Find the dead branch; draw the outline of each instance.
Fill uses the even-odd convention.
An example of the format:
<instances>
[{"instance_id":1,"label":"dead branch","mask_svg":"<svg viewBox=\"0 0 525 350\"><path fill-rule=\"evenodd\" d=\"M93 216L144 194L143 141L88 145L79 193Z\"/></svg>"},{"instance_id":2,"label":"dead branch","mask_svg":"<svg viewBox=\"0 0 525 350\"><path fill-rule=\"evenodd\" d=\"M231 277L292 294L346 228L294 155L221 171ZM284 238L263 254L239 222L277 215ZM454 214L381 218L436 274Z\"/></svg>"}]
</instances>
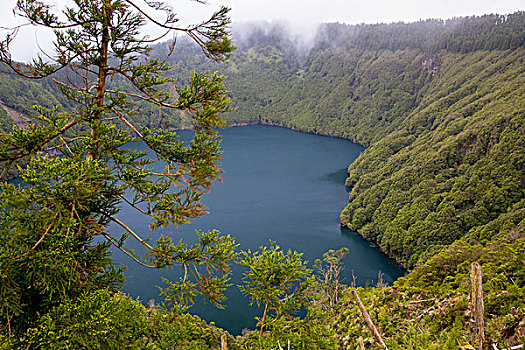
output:
<instances>
[{"instance_id":1,"label":"dead branch","mask_svg":"<svg viewBox=\"0 0 525 350\"><path fill-rule=\"evenodd\" d=\"M378 342L382 349L388 350L388 348L384 342L380 334L371 319L369 315L361 301L357 293L356 289L352 289L351 291L356 301L361 313L367 324L369 328Z\"/></svg>"}]
</instances>

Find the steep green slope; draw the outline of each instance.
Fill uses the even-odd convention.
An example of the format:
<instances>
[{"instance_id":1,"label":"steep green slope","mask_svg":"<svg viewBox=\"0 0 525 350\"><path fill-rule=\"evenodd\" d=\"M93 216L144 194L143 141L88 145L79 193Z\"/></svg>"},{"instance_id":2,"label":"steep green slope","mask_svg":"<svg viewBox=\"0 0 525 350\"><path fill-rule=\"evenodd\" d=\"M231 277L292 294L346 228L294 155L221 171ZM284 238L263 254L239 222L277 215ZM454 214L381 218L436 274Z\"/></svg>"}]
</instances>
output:
<instances>
[{"instance_id":1,"label":"steep green slope","mask_svg":"<svg viewBox=\"0 0 525 350\"><path fill-rule=\"evenodd\" d=\"M34 111L32 106L38 105L50 108L59 105L66 107L70 107L71 103L68 99L64 97L56 85L50 79L38 80L28 80L16 75L3 73L6 69L3 65L0 68L0 98L6 105L20 113L30 116Z\"/></svg>"},{"instance_id":2,"label":"steep green slope","mask_svg":"<svg viewBox=\"0 0 525 350\"><path fill-rule=\"evenodd\" d=\"M11 129L13 125L13 121L12 120L5 111L1 108L0 109L0 130L7 131Z\"/></svg>"},{"instance_id":3,"label":"steep green slope","mask_svg":"<svg viewBox=\"0 0 525 350\"><path fill-rule=\"evenodd\" d=\"M415 49L408 49L395 51L381 50L376 52L351 50L323 50L311 54L304 69L296 74L297 78L290 87L281 90L279 94L272 99L272 104L267 107L262 122L294 128L306 131L347 138L361 144L368 145L387 135L417 106L427 83L431 78L431 74L423 64L429 56Z\"/></svg>"},{"instance_id":4,"label":"steep green slope","mask_svg":"<svg viewBox=\"0 0 525 350\"><path fill-rule=\"evenodd\" d=\"M421 257L424 261L466 234L474 241L488 243L497 233L481 227L499 219L507 223L521 221L515 212L522 212L525 195L525 117L525 61L525 50L519 49L514 51L484 51L468 54L443 54L441 70L434 78L422 102L392 133L369 148L349 169L347 185L353 187L350 196L350 203L341 215L342 222L368 239L378 242L381 249L412 269Z\"/></svg>"}]
</instances>

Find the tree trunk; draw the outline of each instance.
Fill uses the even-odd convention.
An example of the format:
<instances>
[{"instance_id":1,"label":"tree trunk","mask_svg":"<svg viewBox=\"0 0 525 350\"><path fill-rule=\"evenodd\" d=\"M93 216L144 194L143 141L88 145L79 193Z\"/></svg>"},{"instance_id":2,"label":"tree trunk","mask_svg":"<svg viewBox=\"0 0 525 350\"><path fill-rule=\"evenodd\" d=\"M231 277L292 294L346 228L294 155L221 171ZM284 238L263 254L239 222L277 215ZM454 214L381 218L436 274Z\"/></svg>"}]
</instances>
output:
<instances>
[{"instance_id":1,"label":"tree trunk","mask_svg":"<svg viewBox=\"0 0 525 350\"><path fill-rule=\"evenodd\" d=\"M265 308L262 319L261 320L261 326L259 336L261 337L263 333L264 326L267 315L268 307L268 303L265 307Z\"/></svg>"},{"instance_id":2,"label":"tree trunk","mask_svg":"<svg viewBox=\"0 0 525 350\"><path fill-rule=\"evenodd\" d=\"M478 350L482 350L484 345L485 338L484 337L484 307L482 285L482 278L481 267L479 263L475 262L471 264L471 273L470 280L471 278L470 293L470 303L469 307L470 311L469 328L469 336L471 344Z\"/></svg>"},{"instance_id":3,"label":"tree trunk","mask_svg":"<svg viewBox=\"0 0 525 350\"><path fill-rule=\"evenodd\" d=\"M104 0L102 9L104 18L101 36L101 41L99 51L98 72L96 90L96 108L93 115L91 117L91 122L94 124L100 124L104 108L104 100L106 92L106 82L108 67L108 57L110 37L111 14L110 11L110 0ZM88 155L88 159L92 158L95 159L98 157L97 153L98 142L94 142L95 146L90 151ZM91 136L95 141L98 137L93 126L91 128Z\"/></svg>"}]
</instances>

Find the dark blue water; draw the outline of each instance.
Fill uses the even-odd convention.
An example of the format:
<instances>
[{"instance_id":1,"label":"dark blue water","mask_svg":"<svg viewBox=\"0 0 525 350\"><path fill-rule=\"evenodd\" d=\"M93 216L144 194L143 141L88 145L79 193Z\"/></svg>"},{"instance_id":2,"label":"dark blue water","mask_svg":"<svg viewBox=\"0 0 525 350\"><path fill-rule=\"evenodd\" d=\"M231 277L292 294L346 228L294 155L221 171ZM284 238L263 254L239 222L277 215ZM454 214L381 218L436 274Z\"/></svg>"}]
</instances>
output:
<instances>
[{"instance_id":1,"label":"dark blue water","mask_svg":"<svg viewBox=\"0 0 525 350\"><path fill-rule=\"evenodd\" d=\"M236 238L240 250L255 250L262 245L268 245L271 239L283 248L304 252L304 259L313 262L330 249L349 248L351 253L344 260L343 282L352 283L352 273L357 277L357 284L375 283L380 270L384 275L384 280L391 283L405 272L359 236L341 227L339 221L339 214L349 200L344 184L347 166L363 151L363 147L345 140L297 132L282 128L263 126L248 126L223 129L223 182L217 184L203 200L210 209L211 214L193 221L190 225L182 226L173 234L174 242L179 236L189 244L194 242L195 229L207 230L217 229ZM261 316L262 311L248 305L249 300L240 293L236 286L227 290L228 300L226 310L217 310L209 305L197 304L189 311L213 322L234 334L239 334L243 328L255 328L254 316ZM177 271L155 271L141 267L122 254L115 252L116 259L128 266L125 292L146 302L151 298L159 301L157 285L162 286L161 276L175 279ZM119 214L135 231L146 232L148 223L147 218L139 216L126 208ZM241 268L234 266L233 285L241 284Z\"/></svg>"}]
</instances>

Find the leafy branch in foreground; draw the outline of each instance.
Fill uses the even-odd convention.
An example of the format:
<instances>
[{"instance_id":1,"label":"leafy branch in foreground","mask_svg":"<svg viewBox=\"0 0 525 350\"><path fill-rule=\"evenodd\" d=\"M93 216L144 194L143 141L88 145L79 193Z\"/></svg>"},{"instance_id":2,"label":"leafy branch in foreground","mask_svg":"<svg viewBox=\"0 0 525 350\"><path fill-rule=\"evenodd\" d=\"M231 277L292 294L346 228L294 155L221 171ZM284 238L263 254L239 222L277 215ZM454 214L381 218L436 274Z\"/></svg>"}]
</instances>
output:
<instances>
[{"instance_id":1,"label":"leafy branch in foreground","mask_svg":"<svg viewBox=\"0 0 525 350\"><path fill-rule=\"evenodd\" d=\"M216 231L199 234L199 243L192 247L173 243L168 234L151 243L147 232L136 232L118 215L123 204L130 206L149 219L151 229L175 227L208 212L200 199L220 177L220 138L215 130L223 124L220 114L230 110L230 102L223 84L224 78L218 74L194 73L186 86L175 86L173 81L164 75L169 68L163 60L149 58L150 44L170 33L180 32L189 35L202 49L207 56L217 61L225 60L234 49L229 38L228 8L221 8L206 22L180 29L173 11L167 4L149 2L139 5L131 0L73 0L59 12L44 1L18 0L14 11L31 24L52 29L55 35L55 50L53 54L42 53L29 64L13 63L9 49L19 29L14 27L0 43L0 60L15 73L30 79L50 78L76 108L67 109L37 107L32 124L14 127L11 133L0 133L0 154L1 176L7 173L9 168L29 159L27 168L19 170L26 187L1 184L0 233L0 323L8 326L1 329L13 341L34 323L38 314L42 315L65 300L73 299L87 291L110 287L116 291L123 280L109 257L108 248L113 245L139 264L152 268L180 267L185 276L181 279L182 289L197 288L186 303L200 293L218 306L223 299L222 291L229 281L229 263L235 256L235 240ZM193 119L193 139L183 142L175 131L139 126L135 116L135 105L139 100L180 111ZM153 23L165 29L165 34L153 39L141 35L142 26ZM146 253L141 255L127 248L126 241L129 236L141 243ZM127 81L128 90L111 89L113 79ZM127 147L132 142L143 142L148 151L138 151ZM180 287L170 282L164 293L169 296ZM110 223L124 232L120 235L107 229ZM174 40L168 49L168 56L175 48Z\"/></svg>"},{"instance_id":2,"label":"leafy branch in foreground","mask_svg":"<svg viewBox=\"0 0 525 350\"><path fill-rule=\"evenodd\" d=\"M316 268L320 267L321 274L317 276L312 276L312 270L308 269L307 262L302 259L302 254L290 251L284 252L272 241L269 247L261 247L257 252L246 251L240 252L244 259L238 263L248 269L244 274L243 285L239 287L242 293L250 297L251 304L264 305L263 317L258 319L259 330L251 332L244 337L243 342L246 348L271 349L281 348L281 344L287 344L290 349L334 349L336 345L333 331L329 329L327 320L334 313L335 307L329 308L325 307L327 303L325 296L327 285L322 281L329 280L337 285L337 274L333 273L333 269L324 267L322 263L316 261ZM336 251L330 251L324 254L324 262L336 270L341 268L341 259L348 251L347 247Z\"/></svg>"}]
</instances>

